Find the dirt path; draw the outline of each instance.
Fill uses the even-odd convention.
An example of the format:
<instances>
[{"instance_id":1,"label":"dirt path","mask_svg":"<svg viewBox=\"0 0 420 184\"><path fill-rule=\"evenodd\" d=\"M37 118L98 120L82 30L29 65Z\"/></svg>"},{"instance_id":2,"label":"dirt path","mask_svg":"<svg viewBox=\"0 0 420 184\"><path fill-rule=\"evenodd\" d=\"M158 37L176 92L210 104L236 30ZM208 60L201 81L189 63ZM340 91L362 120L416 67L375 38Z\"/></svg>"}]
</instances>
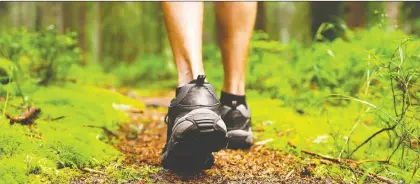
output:
<instances>
[{"instance_id":1,"label":"dirt path","mask_svg":"<svg viewBox=\"0 0 420 184\"><path fill-rule=\"evenodd\" d=\"M161 169L160 158L161 151L165 144L166 138L166 125L163 120L166 114L170 99L168 96L172 96L175 94L166 94L156 97L139 97L136 93L119 92L143 102L147 105L145 109L128 109L124 106L121 110L129 112L131 122L124 124L117 132L112 133L111 137L117 136L119 140L115 147L121 151L125 157L122 168L133 168L142 173L139 179L137 176L123 183L143 183L147 181L149 183L350 183L355 183L363 177L364 173L358 169L335 164L322 157L313 157L306 155L301 155L299 150L293 149L286 151L271 150L265 147L264 141L259 140L252 146L250 150L222 150L214 154L216 162L212 168L198 173L174 173L165 169ZM95 172L87 171L85 174L78 177L71 183L119 183L109 178L103 168ZM368 177L363 180L363 183L381 183L388 180L380 180L374 177ZM350 172L351 178L344 179L344 172ZM256 138L262 132L254 132ZM148 172L148 168L152 168L153 172ZM386 183L396 183L394 182L385 182ZM329 167L332 165L337 167Z\"/></svg>"},{"instance_id":2,"label":"dirt path","mask_svg":"<svg viewBox=\"0 0 420 184\"><path fill-rule=\"evenodd\" d=\"M305 159L283 152L270 150L261 145L254 145L251 149L246 151L238 150L223 150L214 154L216 161L215 165L211 169L198 173L186 173L178 174L165 170L151 176L155 183L175 183L179 182L186 183L321 183L329 183L333 181L325 180L321 181L317 178L313 176L313 169L317 166L309 159ZM141 98L141 100L147 104L147 108L140 113L133 113L131 116L133 121L132 124L124 126L121 130L126 133L124 138L117 147L126 155L126 164L144 165L145 164L160 167L160 154L166 139L166 126L163 120L166 112L164 107L169 103L170 98ZM137 135L133 135L130 130L135 126L139 131Z\"/></svg>"}]
</instances>

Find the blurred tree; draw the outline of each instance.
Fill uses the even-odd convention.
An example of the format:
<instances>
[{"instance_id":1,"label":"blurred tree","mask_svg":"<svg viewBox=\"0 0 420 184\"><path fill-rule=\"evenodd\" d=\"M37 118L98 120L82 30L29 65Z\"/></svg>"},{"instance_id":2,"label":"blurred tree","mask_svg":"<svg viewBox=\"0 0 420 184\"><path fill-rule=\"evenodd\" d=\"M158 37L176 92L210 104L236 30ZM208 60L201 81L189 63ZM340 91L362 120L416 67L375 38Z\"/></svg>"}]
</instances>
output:
<instances>
[{"instance_id":1,"label":"blurred tree","mask_svg":"<svg viewBox=\"0 0 420 184\"><path fill-rule=\"evenodd\" d=\"M57 19L56 20L55 24L59 33L64 33L64 17L63 6L63 2L55 2L51 5L53 5L53 10L55 15L53 16Z\"/></svg>"},{"instance_id":2,"label":"blurred tree","mask_svg":"<svg viewBox=\"0 0 420 184\"><path fill-rule=\"evenodd\" d=\"M257 14L257 18L255 26L255 29L258 30L266 31L266 13L265 2L261 1L259 1L257 6L258 6Z\"/></svg>"},{"instance_id":3,"label":"blurred tree","mask_svg":"<svg viewBox=\"0 0 420 184\"><path fill-rule=\"evenodd\" d=\"M401 23L400 25L402 29L408 33L413 34L420 36L420 2L404 2L401 6L400 16L398 18Z\"/></svg>"},{"instance_id":4,"label":"blurred tree","mask_svg":"<svg viewBox=\"0 0 420 184\"><path fill-rule=\"evenodd\" d=\"M385 6L386 12L388 16L388 21L392 28L393 27L397 27L400 22L398 21L400 13L401 8L401 4L402 6L403 2L397 2L391 1L393 2L385 2Z\"/></svg>"},{"instance_id":5,"label":"blurred tree","mask_svg":"<svg viewBox=\"0 0 420 184\"><path fill-rule=\"evenodd\" d=\"M312 32L312 38L314 38L317 31L321 24L326 22L335 23L337 22L340 14L340 2L311 2L311 6L312 26L311 24ZM331 40L337 36L335 32L332 30L328 30L322 35L326 38Z\"/></svg>"},{"instance_id":6,"label":"blurred tree","mask_svg":"<svg viewBox=\"0 0 420 184\"><path fill-rule=\"evenodd\" d=\"M35 25L35 29L36 31L40 31L41 30L43 26L42 27L43 11L43 3L37 3L36 6Z\"/></svg>"},{"instance_id":7,"label":"blurred tree","mask_svg":"<svg viewBox=\"0 0 420 184\"><path fill-rule=\"evenodd\" d=\"M86 23L86 7L85 3L83 3L79 2L77 7L78 11L78 19L77 24L79 28L78 30L79 36L79 41L80 47L82 51L87 51L87 46L86 31L86 27L85 29ZM83 62L86 66L87 62L87 56L86 52L82 52Z\"/></svg>"},{"instance_id":8,"label":"blurred tree","mask_svg":"<svg viewBox=\"0 0 420 184\"><path fill-rule=\"evenodd\" d=\"M85 64L89 61L93 63L100 63L105 66L110 67L121 61L133 62L146 55L163 54L169 57L171 53L163 20L160 3L153 2L16 2L0 2L0 30L25 26L29 31L42 29L54 24L60 32L75 31L79 33L79 43L81 47ZM375 18L374 12L378 11L388 13L388 23L396 24L407 32L412 33L419 33L420 27L419 14L420 2L371 2L367 3L359 2L258 2L258 11L255 29L267 32L272 39L286 43L293 39L301 42L310 43L321 24L325 22L340 23L338 27L345 23L351 28L372 26L374 22L383 21L383 17ZM212 44L216 42L214 7L214 2L205 2L203 44ZM339 30L330 29L322 34L330 40L341 34Z\"/></svg>"},{"instance_id":9,"label":"blurred tree","mask_svg":"<svg viewBox=\"0 0 420 184\"><path fill-rule=\"evenodd\" d=\"M35 30L36 8L36 2L26 2L22 4L22 16L23 24L28 30L33 31Z\"/></svg>"},{"instance_id":10,"label":"blurred tree","mask_svg":"<svg viewBox=\"0 0 420 184\"><path fill-rule=\"evenodd\" d=\"M310 6L310 2L267 2L266 4L269 9L267 9L267 23L271 26L267 27L267 31L271 37L284 43L286 43L293 39L298 41L307 43L311 41L311 30L310 23L311 25Z\"/></svg>"},{"instance_id":11,"label":"blurred tree","mask_svg":"<svg viewBox=\"0 0 420 184\"><path fill-rule=\"evenodd\" d=\"M165 41L163 41L167 38L163 36L166 33L165 28L163 24L163 15L162 10L160 5L154 7L156 7L156 12L155 10L156 15L155 18L156 18L155 22L157 23L156 32L158 34L154 35L156 36L157 44L157 48L155 52L155 54L163 54Z\"/></svg>"},{"instance_id":12,"label":"blurred tree","mask_svg":"<svg viewBox=\"0 0 420 184\"><path fill-rule=\"evenodd\" d=\"M101 55L101 32L102 34L101 27L101 17L102 13L101 12L101 3L99 2L94 2L93 9L94 14L93 25L93 31L91 39L92 39L92 51L93 49L92 62L94 63L98 63Z\"/></svg>"},{"instance_id":13,"label":"blurred tree","mask_svg":"<svg viewBox=\"0 0 420 184\"><path fill-rule=\"evenodd\" d=\"M11 20L11 24L13 27L17 27L21 25L21 7L22 3L12 2L9 5L11 15L10 16Z\"/></svg>"},{"instance_id":14,"label":"blurred tree","mask_svg":"<svg viewBox=\"0 0 420 184\"><path fill-rule=\"evenodd\" d=\"M9 14L10 4L7 3L3 1L0 1L0 24L3 26L0 26L0 32L5 30L6 28L10 26L9 16L8 16Z\"/></svg>"},{"instance_id":15,"label":"blurred tree","mask_svg":"<svg viewBox=\"0 0 420 184\"><path fill-rule=\"evenodd\" d=\"M66 32L73 28L76 28L79 27L74 24L75 16L76 15L73 11L75 6L77 5L76 3L66 2L62 2L62 7L63 25L63 30Z\"/></svg>"},{"instance_id":16,"label":"blurred tree","mask_svg":"<svg viewBox=\"0 0 420 184\"><path fill-rule=\"evenodd\" d=\"M363 28L365 25L366 18L365 13L365 7L366 3L364 2L353 2L348 1L350 2L344 2L344 7L345 5L344 12L344 18L346 23L349 28Z\"/></svg>"}]
</instances>

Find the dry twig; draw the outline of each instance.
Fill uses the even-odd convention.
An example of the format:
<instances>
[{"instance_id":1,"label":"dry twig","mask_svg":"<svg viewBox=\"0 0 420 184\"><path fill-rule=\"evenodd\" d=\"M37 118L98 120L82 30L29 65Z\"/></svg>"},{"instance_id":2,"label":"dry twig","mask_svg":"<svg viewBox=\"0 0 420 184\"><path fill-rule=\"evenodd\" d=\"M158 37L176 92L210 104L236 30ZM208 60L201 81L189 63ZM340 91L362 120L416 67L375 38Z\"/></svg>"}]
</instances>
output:
<instances>
[{"instance_id":1,"label":"dry twig","mask_svg":"<svg viewBox=\"0 0 420 184\"><path fill-rule=\"evenodd\" d=\"M112 136L117 137L119 136L107 128L103 126L88 125L85 125L85 127L95 128L99 128L103 130L105 133L106 134L109 136Z\"/></svg>"},{"instance_id":2,"label":"dry twig","mask_svg":"<svg viewBox=\"0 0 420 184\"><path fill-rule=\"evenodd\" d=\"M94 170L89 168L83 168L82 170L86 172L89 172L95 174L99 174L104 175L106 174L101 171Z\"/></svg>"},{"instance_id":3,"label":"dry twig","mask_svg":"<svg viewBox=\"0 0 420 184\"><path fill-rule=\"evenodd\" d=\"M66 117L67 116L57 116L59 117L51 118L45 118L42 120L50 121L54 121L62 119Z\"/></svg>"}]
</instances>

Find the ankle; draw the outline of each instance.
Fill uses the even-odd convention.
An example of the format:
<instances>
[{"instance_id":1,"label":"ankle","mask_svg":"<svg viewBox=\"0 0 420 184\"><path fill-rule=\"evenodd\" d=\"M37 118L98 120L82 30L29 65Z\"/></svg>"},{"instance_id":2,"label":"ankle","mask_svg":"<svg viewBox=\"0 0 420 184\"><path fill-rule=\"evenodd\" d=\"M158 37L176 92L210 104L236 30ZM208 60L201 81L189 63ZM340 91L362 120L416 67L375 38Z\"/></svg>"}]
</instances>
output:
<instances>
[{"instance_id":1,"label":"ankle","mask_svg":"<svg viewBox=\"0 0 420 184\"><path fill-rule=\"evenodd\" d=\"M223 85L222 91L229 94L240 96L245 96L245 84L244 80L236 78L230 77L226 77ZM232 79L226 79L227 78L234 78Z\"/></svg>"},{"instance_id":2,"label":"ankle","mask_svg":"<svg viewBox=\"0 0 420 184\"><path fill-rule=\"evenodd\" d=\"M242 104L246 106L247 108L246 99L245 95L238 95L232 94L222 91L221 92L220 102L224 105L231 107L240 105Z\"/></svg>"}]
</instances>

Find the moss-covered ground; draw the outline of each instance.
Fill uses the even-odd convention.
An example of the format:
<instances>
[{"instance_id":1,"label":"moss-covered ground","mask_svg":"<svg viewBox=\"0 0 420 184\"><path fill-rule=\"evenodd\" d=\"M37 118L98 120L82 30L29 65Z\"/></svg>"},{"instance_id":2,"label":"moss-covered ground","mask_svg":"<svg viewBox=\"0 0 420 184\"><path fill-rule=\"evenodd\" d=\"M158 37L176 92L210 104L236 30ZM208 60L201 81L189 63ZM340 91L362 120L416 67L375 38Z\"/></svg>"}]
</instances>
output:
<instances>
[{"instance_id":1,"label":"moss-covered ground","mask_svg":"<svg viewBox=\"0 0 420 184\"><path fill-rule=\"evenodd\" d=\"M161 169L159 161L160 152L165 140L165 126L162 120L166 110L164 106L173 94L169 90L151 86L147 89L133 90L115 90L68 83L64 85L38 88L31 93L31 105L41 109L41 113L32 126L17 124L11 125L5 118L1 118L0 149L0 183L67 183L72 182L95 183L131 183L140 181L149 183L184 182L288 182L296 181L305 182L382 182L372 177L368 177L368 172L375 173L395 181L416 182L419 174L412 176L411 172L397 167L391 159L390 164L381 164L374 161L386 159L386 153L381 147L386 146L385 141L380 141L384 135L377 137L377 144L369 144L355 155L362 160L374 160L357 165L365 170L356 172L346 165L327 162L322 158L305 155L298 150L307 150L328 157L339 158L345 136L333 132L349 132L356 123L362 107L356 103L345 107L330 107L320 104L301 109L286 108L280 100L274 100L260 95L252 91L248 93L248 102L252 109L253 127L257 144L249 151L235 151L225 150L216 154L216 166L210 170L186 178ZM379 128L374 126L375 117L369 117L357 127L358 131L354 134L352 140L359 142ZM14 97L2 100L2 105L11 115L17 115L24 110L19 106L20 98ZM405 153L409 156L415 157L414 153ZM120 93L130 94L131 98L125 96ZM290 146L291 141L298 149ZM137 109L134 113L130 112L132 108ZM158 97L149 101L150 97Z\"/></svg>"},{"instance_id":2,"label":"moss-covered ground","mask_svg":"<svg viewBox=\"0 0 420 184\"><path fill-rule=\"evenodd\" d=\"M68 83L59 86L39 87L26 94L31 97L31 106L41 108L41 113L31 126L16 123L11 125L4 115L0 119L0 183L41 183L45 182L58 183L67 183L81 175L88 169L104 168L114 176L114 181L122 181L137 173L129 169L125 170L120 163L124 159L123 155L110 144L115 140L108 137L104 130L115 131L123 123L128 122L129 118L124 112L114 108L120 104L128 105L138 108L143 108L144 104L113 91L96 87ZM0 104L3 111L8 112L12 116L18 116L26 109L19 104L23 101L18 97L3 98Z\"/></svg>"}]
</instances>

